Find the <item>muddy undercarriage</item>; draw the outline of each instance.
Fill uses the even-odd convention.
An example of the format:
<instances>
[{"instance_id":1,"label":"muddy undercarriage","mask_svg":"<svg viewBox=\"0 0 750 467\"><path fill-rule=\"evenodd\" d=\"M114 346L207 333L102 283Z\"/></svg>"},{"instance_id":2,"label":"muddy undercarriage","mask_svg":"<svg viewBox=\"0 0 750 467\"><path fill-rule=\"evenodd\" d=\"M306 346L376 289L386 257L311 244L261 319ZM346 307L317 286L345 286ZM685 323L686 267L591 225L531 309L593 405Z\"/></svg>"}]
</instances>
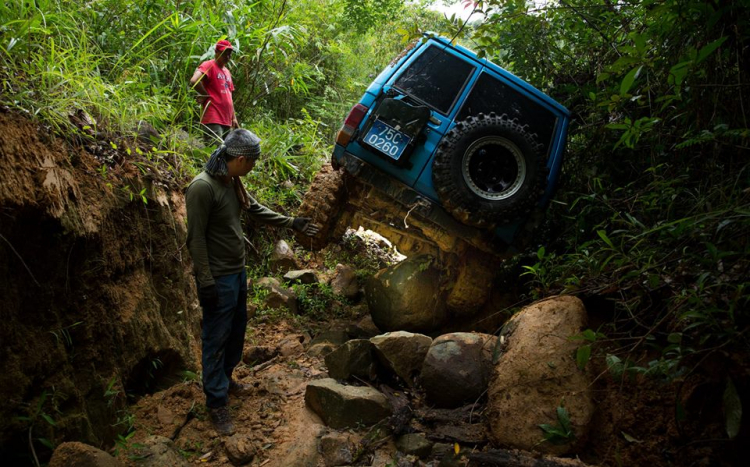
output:
<instances>
[{"instance_id":1,"label":"muddy undercarriage","mask_svg":"<svg viewBox=\"0 0 750 467\"><path fill-rule=\"evenodd\" d=\"M427 254L435 258L444 271L444 299L455 316L471 316L486 302L500 262L509 256L508 247L494 240L488 233L459 224L432 202L416 195L411 189L378 174L354 159L343 168L335 169L329 165L323 167L308 191L300 209L300 215L310 217L322 226L319 236L313 239L297 237L302 245L311 249L321 249L331 242L341 238L348 228L361 227L372 230L387 238L403 255L410 256Z\"/></svg>"}]
</instances>

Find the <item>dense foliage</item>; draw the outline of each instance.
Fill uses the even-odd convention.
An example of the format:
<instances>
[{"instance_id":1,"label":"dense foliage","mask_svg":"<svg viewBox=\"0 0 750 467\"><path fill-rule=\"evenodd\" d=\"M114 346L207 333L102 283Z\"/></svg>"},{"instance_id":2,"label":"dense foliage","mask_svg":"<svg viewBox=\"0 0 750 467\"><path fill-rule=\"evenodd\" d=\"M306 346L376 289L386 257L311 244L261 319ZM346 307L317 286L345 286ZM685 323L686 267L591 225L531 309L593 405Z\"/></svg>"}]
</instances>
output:
<instances>
[{"instance_id":1,"label":"dense foliage","mask_svg":"<svg viewBox=\"0 0 750 467\"><path fill-rule=\"evenodd\" d=\"M748 351L750 252L750 132L747 120L750 109L750 12L746 3L727 1L651 0L638 1L562 0L537 7L522 0L471 2L485 13L485 20L466 31L467 38L487 56L556 97L575 114L562 188L553 211L556 230L563 233L537 252L537 262L525 268L538 296L561 292L604 297L611 301L612 317L600 331L624 345L621 355L608 358L611 368L636 364L624 361L635 350L651 349L652 359L632 369L672 377L692 372L706 357ZM731 362L729 373L739 374L738 362Z\"/></svg>"}]
</instances>

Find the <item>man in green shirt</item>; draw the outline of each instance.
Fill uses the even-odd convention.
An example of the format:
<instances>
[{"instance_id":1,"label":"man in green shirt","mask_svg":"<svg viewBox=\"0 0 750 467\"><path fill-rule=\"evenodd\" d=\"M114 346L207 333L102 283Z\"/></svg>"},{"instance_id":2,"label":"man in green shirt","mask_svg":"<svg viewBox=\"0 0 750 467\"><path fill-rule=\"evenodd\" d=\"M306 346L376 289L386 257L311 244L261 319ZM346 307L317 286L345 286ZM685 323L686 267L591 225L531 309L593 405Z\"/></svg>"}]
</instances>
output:
<instances>
[{"instance_id":1,"label":"man in green shirt","mask_svg":"<svg viewBox=\"0 0 750 467\"><path fill-rule=\"evenodd\" d=\"M247 293L245 265L245 243L240 215L243 210L255 220L269 225L292 228L313 237L320 228L308 218L292 218L277 213L259 204L245 190L239 178L251 171L260 154L260 139L249 130L239 129L230 133L223 144L216 149L200 174L194 178L187 189L186 198L188 221L187 245L193 260L200 302L203 310L202 345L203 387L210 416L216 430L225 435L232 434L234 427L227 407L228 393L242 393L246 388L232 379L232 371L241 360L247 319Z\"/></svg>"}]
</instances>

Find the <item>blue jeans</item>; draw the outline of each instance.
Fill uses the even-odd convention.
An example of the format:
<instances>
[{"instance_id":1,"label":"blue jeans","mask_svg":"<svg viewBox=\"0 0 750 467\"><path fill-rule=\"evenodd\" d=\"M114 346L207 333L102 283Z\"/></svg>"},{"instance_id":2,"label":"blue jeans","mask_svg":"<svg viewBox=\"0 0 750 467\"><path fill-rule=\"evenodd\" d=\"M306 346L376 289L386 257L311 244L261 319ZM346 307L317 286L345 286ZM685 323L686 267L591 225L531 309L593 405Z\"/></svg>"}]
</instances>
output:
<instances>
[{"instance_id":1,"label":"blue jeans","mask_svg":"<svg viewBox=\"0 0 750 467\"><path fill-rule=\"evenodd\" d=\"M247 283L246 274L244 270L240 273L215 277L218 296L218 302L216 307L209 307L203 306L202 337L202 360L203 374L202 378L207 407L214 408L225 406L228 400L228 390L233 370L241 360L247 323Z\"/></svg>"}]
</instances>

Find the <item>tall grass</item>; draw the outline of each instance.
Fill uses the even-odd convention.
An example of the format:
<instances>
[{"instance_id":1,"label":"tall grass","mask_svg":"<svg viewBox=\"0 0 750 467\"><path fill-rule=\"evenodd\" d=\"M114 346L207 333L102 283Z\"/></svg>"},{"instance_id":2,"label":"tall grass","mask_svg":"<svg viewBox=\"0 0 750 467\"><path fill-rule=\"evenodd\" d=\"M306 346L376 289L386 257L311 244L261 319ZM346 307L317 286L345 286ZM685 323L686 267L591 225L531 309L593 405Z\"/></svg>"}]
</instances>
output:
<instances>
[{"instance_id":1,"label":"tall grass","mask_svg":"<svg viewBox=\"0 0 750 467\"><path fill-rule=\"evenodd\" d=\"M186 2L175 0L95 0L84 2L65 0L41 0L5 2L0 8L0 104L25 113L51 126L60 134L80 132L99 132L133 136L144 121L156 128L163 137L155 144L161 153L171 155L155 161L184 157L195 171L211 151L197 147L199 110L187 81L200 62L213 57L213 46L218 39L228 38L238 49L230 66L237 91L233 95L240 123L262 136L266 160L252 182L258 188L265 186L277 187L287 181L307 183L330 152L331 141L341 121L368 83L400 47L399 17L367 34L354 34L345 18L343 0L316 0L261 2L219 0ZM71 116L80 114L93 116L89 125ZM170 163L166 170L182 164ZM295 199L282 194L280 200Z\"/></svg>"},{"instance_id":2,"label":"tall grass","mask_svg":"<svg viewBox=\"0 0 750 467\"><path fill-rule=\"evenodd\" d=\"M124 54L117 51L121 44L101 43L108 38L96 29L104 25L86 22L88 15L73 2L37 2L38 8L28 8L29 2L12 2L0 10L0 19L3 31L0 46L2 53L2 77L4 93L3 103L17 109L26 111L60 131L75 131L68 116L79 109L91 114L99 127L122 133L133 132L139 121L148 121L158 127L174 123L181 117L191 120L193 116L187 101L187 90L159 77L164 77L154 57L161 52L159 48L141 49L155 28L143 35ZM151 45L173 38L175 33L165 33L151 41ZM165 18L175 26L174 15ZM157 26L164 28L164 21Z\"/></svg>"}]
</instances>

